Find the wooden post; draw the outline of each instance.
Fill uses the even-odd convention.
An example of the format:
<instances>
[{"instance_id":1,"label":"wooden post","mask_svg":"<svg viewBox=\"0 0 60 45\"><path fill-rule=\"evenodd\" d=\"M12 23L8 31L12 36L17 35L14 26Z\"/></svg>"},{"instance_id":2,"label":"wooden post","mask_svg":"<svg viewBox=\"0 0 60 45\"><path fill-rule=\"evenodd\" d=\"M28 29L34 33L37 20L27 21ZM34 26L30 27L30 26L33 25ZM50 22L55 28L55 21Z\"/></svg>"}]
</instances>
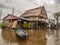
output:
<instances>
[{"instance_id":1,"label":"wooden post","mask_svg":"<svg viewBox=\"0 0 60 45\"><path fill-rule=\"evenodd\" d=\"M56 21L57 19L57 30L58 28L58 15Z\"/></svg>"},{"instance_id":2,"label":"wooden post","mask_svg":"<svg viewBox=\"0 0 60 45\"><path fill-rule=\"evenodd\" d=\"M14 8L12 8L12 15L14 15Z\"/></svg>"},{"instance_id":3,"label":"wooden post","mask_svg":"<svg viewBox=\"0 0 60 45\"><path fill-rule=\"evenodd\" d=\"M12 18L11 20L11 29L12 27Z\"/></svg>"},{"instance_id":4,"label":"wooden post","mask_svg":"<svg viewBox=\"0 0 60 45\"><path fill-rule=\"evenodd\" d=\"M56 38L56 42L58 42L58 15L57 17L57 25L56 36L57 40ZM57 45L57 44L56 43L56 45Z\"/></svg>"},{"instance_id":5,"label":"wooden post","mask_svg":"<svg viewBox=\"0 0 60 45\"><path fill-rule=\"evenodd\" d=\"M1 21L2 10L1 8L0 15L0 19Z\"/></svg>"}]
</instances>

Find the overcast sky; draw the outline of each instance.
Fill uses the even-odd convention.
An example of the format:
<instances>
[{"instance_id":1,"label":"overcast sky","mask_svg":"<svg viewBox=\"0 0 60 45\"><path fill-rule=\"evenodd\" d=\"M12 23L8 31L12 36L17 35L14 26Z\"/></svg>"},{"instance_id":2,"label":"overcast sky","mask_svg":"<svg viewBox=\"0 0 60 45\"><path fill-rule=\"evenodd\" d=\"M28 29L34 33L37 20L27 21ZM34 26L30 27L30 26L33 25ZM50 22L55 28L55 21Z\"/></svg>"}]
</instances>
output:
<instances>
[{"instance_id":1,"label":"overcast sky","mask_svg":"<svg viewBox=\"0 0 60 45\"><path fill-rule=\"evenodd\" d=\"M10 14L8 13L12 14L12 10L13 6L15 10L15 15L20 16L23 12L32 8L34 8L44 5L48 15L48 18L53 19L54 19L53 14L53 13L58 12L60 11L60 0L0 0L0 9L4 9L2 11L2 17L4 17L8 14Z\"/></svg>"}]
</instances>

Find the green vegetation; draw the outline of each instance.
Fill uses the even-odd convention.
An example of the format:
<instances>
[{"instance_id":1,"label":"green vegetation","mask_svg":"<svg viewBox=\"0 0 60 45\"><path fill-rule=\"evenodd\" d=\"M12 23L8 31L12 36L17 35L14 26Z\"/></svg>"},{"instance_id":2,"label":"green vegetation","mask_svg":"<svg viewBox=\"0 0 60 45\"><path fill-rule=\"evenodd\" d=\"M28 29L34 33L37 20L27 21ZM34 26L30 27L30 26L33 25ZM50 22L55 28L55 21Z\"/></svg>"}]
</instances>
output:
<instances>
[{"instance_id":1,"label":"green vegetation","mask_svg":"<svg viewBox=\"0 0 60 45\"><path fill-rule=\"evenodd\" d=\"M0 21L0 29L2 27L2 23Z\"/></svg>"}]
</instances>

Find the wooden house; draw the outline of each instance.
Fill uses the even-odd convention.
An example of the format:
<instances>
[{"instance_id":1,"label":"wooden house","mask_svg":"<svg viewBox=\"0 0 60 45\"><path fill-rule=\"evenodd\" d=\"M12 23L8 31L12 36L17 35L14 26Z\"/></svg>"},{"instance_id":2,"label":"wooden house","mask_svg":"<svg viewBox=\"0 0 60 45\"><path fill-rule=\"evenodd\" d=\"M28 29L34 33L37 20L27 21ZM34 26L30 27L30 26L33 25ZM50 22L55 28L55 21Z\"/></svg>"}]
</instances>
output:
<instances>
[{"instance_id":1,"label":"wooden house","mask_svg":"<svg viewBox=\"0 0 60 45\"><path fill-rule=\"evenodd\" d=\"M21 15L20 17L22 17L28 19L32 22L30 27L33 28L46 28L47 27L47 23L46 20L48 19L47 14L47 13L44 6L40 6L42 7L38 7L33 9L28 10Z\"/></svg>"},{"instance_id":2,"label":"wooden house","mask_svg":"<svg viewBox=\"0 0 60 45\"><path fill-rule=\"evenodd\" d=\"M45 9L44 6L41 6L41 7L35 8L30 10L28 10L22 14L19 18L13 15L10 14L8 15L3 19L3 26L5 26L5 27L9 27L8 25L11 23L11 24L14 24L13 22L16 21L15 25L17 23L17 26L19 28L22 27L21 23L22 24L22 22L29 22L30 25L29 24L30 28L36 28L37 29L37 28L40 28L40 25L42 27L43 26L44 27L48 26L46 25L47 23L46 23L46 20L47 20L47 14ZM43 30L41 30L40 29L37 31L38 30L28 29L28 30L26 30L29 34L28 34L28 37L25 38L25 39L20 39L19 44L21 44L21 45L45 45L46 44L46 31ZM11 18L12 16L13 18ZM12 27L12 26L9 26ZM10 17L10 19L9 18ZM12 20L10 21L10 20Z\"/></svg>"},{"instance_id":3,"label":"wooden house","mask_svg":"<svg viewBox=\"0 0 60 45\"><path fill-rule=\"evenodd\" d=\"M22 28L21 24L25 22L28 22L29 20L21 17L17 17L13 15L9 14L7 16L3 18L3 26L1 27L8 28L13 28L14 29L19 28L19 30L21 26ZM19 20L21 22L22 20L22 23L19 23Z\"/></svg>"},{"instance_id":4,"label":"wooden house","mask_svg":"<svg viewBox=\"0 0 60 45\"><path fill-rule=\"evenodd\" d=\"M7 16L3 18L3 27L10 28L16 28L17 24L18 17L14 16L15 15L8 14Z\"/></svg>"}]
</instances>

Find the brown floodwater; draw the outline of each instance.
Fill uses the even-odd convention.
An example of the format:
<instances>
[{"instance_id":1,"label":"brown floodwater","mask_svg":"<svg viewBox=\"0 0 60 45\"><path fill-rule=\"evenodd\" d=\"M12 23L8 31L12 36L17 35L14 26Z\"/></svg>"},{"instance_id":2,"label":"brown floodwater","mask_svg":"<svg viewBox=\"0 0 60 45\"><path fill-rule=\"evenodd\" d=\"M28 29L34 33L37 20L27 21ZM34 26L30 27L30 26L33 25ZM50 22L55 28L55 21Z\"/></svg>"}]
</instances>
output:
<instances>
[{"instance_id":1,"label":"brown floodwater","mask_svg":"<svg viewBox=\"0 0 60 45\"><path fill-rule=\"evenodd\" d=\"M6 30L2 29L4 30L0 29L0 45L60 45L60 30L53 30L49 29L43 30L27 30L28 34L28 36L27 37L23 39L17 36L15 32L15 30Z\"/></svg>"}]
</instances>

